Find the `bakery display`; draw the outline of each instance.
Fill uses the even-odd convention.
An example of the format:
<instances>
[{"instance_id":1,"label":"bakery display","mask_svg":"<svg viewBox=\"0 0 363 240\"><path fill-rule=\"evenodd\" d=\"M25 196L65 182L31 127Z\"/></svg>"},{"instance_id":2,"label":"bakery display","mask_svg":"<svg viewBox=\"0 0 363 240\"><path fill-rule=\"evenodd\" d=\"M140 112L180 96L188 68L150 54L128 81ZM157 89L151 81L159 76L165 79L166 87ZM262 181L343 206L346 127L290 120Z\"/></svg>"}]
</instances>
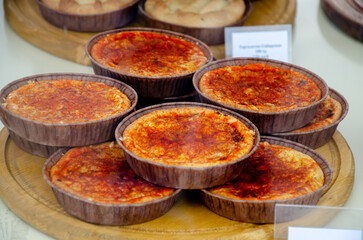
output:
<instances>
[{"instance_id":1,"label":"bakery display","mask_svg":"<svg viewBox=\"0 0 363 240\"><path fill-rule=\"evenodd\" d=\"M329 87L329 95L327 99L322 102L317 111L311 122L305 126L299 129L294 130L289 132L273 133L272 135L278 137L298 142L307 146L314 149L318 148L324 145L329 142L336 130L340 122L345 118L348 113L349 109L349 105L346 99L340 93L333 89Z\"/></svg>"},{"instance_id":2,"label":"bakery display","mask_svg":"<svg viewBox=\"0 0 363 240\"><path fill-rule=\"evenodd\" d=\"M144 21L146 26L149 27L170 30L190 35L210 45L224 44L224 27L242 26L252 10L252 5L250 0L228 0L224 1L220 0L201 0L193 1L189 0L185 1L179 0L175 1L165 0L141 0L138 5L138 10Z\"/></svg>"},{"instance_id":3,"label":"bakery display","mask_svg":"<svg viewBox=\"0 0 363 240\"><path fill-rule=\"evenodd\" d=\"M86 54L90 58L94 72L99 75L105 75L124 82L134 88L140 97L145 98L162 98L180 96L187 94L193 91L193 87L191 79L196 70L213 60L213 55L208 46L199 40L187 35L161 29L143 28L122 28L108 31L97 34L88 40L86 47Z\"/></svg>"},{"instance_id":4,"label":"bakery display","mask_svg":"<svg viewBox=\"0 0 363 240\"><path fill-rule=\"evenodd\" d=\"M246 9L245 2L242 0L177 0L146 0L144 4L144 11L156 19L164 21L169 23L178 24L191 27L218 27L228 25L236 22L241 19Z\"/></svg>"},{"instance_id":5,"label":"bakery display","mask_svg":"<svg viewBox=\"0 0 363 240\"><path fill-rule=\"evenodd\" d=\"M287 140L271 137L261 136L261 141L257 150L247 159L243 162L242 171L237 178L223 185L207 189L201 191L202 200L210 210L224 217L234 220L256 223L274 223L274 212L275 204L300 204L315 205L319 200L324 189L329 185L332 180L332 170L329 163L321 156L314 151L300 144ZM292 220L287 215L285 220Z\"/></svg>"},{"instance_id":6,"label":"bakery display","mask_svg":"<svg viewBox=\"0 0 363 240\"><path fill-rule=\"evenodd\" d=\"M104 31L125 26L133 21L137 14L137 5L140 0L36 0L43 18L50 24L67 32L68 30L85 33L90 32L97 32ZM52 26L46 26L48 32ZM57 31L56 29L52 29L52 31Z\"/></svg>"},{"instance_id":7,"label":"bakery display","mask_svg":"<svg viewBox=\"0 0 363 240\"><path fill-rule=\"evenodd\" d=\"M114 11L118 9L122 8L128 5L134 1L132 0L42 0L40 1L49 7L65 13L76 14L97 14Z\"/></svg>"},{"instance_id":8,"label":"bakery display","mask_svg":"<svg viewBox=\"0 0 363 240\"><path fill-rule=\"evenodd\" d=\"M0 92L1 100L0 99L1 120L4 124L23 140L42 145L59 147L64 146L79 146L103 142L114 138L114 131L119 121L135 109L138 97L134 89L126 84L110 78L89 74L67 73L50 73L28 76L14 81L5 86ZM17 107L16 103L21 103Z\"/></svg>"},{"instance_id":9,"label":"bakery display","mask_svg":"<svg viewBox=\"0 0 363 240\"><path fill-rule=\"evenodd\" d=\"M178 207L182 206L182 208L177 211L170 211L171 215L167 215L160 220L154 221L147 225L137 225L119 229L114 227L100 226L88 224L90 226L88 230L98 236L106 236L111 231L117 232L123 237L130 237L132 238L135 233L140 235L144 232L153 236L158 234L164 236L171 232L175 232L175 235L182 236L188 234L193 237L197 238L197 235L202 238L209 237L223 237L223 233L227 237L242 237L242 231L237 231L237 229L244 229L252 234L257 230L266 236L271 234L271 224L251 224L242 222L231 225L231 221L228 219L223 220L217 215L212 212L208 213L208 209L203 206L200 206L199 198L194 198L197 191L184 191L188 194L183 197L182 201L178 203ZM71 225L79 223L77 227L86 226L87 223L83 223L76 218L68 216L61 208L60 210L56 202L56 208L50 205L51 211L48 211L53 220L55 218L54 211L67 221ZM170 225L179 221L186 226L176 227L168 227L168 223ZM38 195L42 197L46 196L45 203L49 204L49 199L41 190ZM9 133L11 138L14 139L17 137L10 129ZM197 221L204 217L210 220L204 221ZM148 91L152 91L156 88L149 87ZM165 230L162 234L158 232L160 229ZM164 99L173 99L176 97L172 96ZM334 169L340 167L334 164ZM344 200L338 203L340 204L344 204ZM324 198L321 204L325 205ZM94 132L103 131L101 130L91 131ZM266 234L265 229L270 232ZM153 100L156 98L147 98ZM35 184L39 185L37 180ZM347 165L346 159L344 164ZM329 198L327 193L326 199ZM342 196L341 192L338 196ZM29 161L34 159L29 158ZM195 212L199 215L194 215ZM339 133L336 134L341 137ZM55 224L55 226L59 226L60 225ZM164 92L161 89L160 92ZM208 214L205 214L206 210ZM197 222L198 224L192 224ZM194 225L194 228L190 226ZM249 230L250 228L254 229ZM26 189L26 187L22 189Z\"/></svg>"},{"instance_id":10,"label":"bakery display","mask_svg":"<svg viewBox=\"0 0 363 240\"><path fill-rule=\"evenodd\" d=\"M138 110L120 122L115 132L116 139L125 152L127 161L136 173L149 181L162 186L189 189L195 189L218 185L234 178L241 171L239 167L242 161L254 151L259 140L259 133L255 126L242 116L229 110L210 105L198 103L179 102L155 105Z\"/></svg>"},{"instance_id":11,"label":"bakery display","mask_svg":"<svg viewBox=\"0 0 363 240\"><path fill-rule=\"evenodd\" d=\"M292 64L276 60L259 58L232 58L215 61L199 69L193 76L193 83L194 87L199 94L202 102L210 103L231 109L242 114L252 121L257 127L261 133L270 134L277 132L286 132L303 126L310 122L320 104L328 96L328 87L324 80L315 74L308 70Z\"/></svg>"},{"instance_id":12,"label":"bakery display","mask_svg":"<svg viewBox=\"0 0 363 240\"><path fill-rule=\"evenodd\" d=\"M177 199L180 190L162 187L154 185L137 176L128 165L123 152L116 142L107 142L96 145L93 145L75 148L59 150L46 161L43 167L43 176L52 189L60 205L70 214L88 222L100 224L115 225L124 225L140 223L153 219L162 215L169 210Z\"/></svg>"}]
</instances>

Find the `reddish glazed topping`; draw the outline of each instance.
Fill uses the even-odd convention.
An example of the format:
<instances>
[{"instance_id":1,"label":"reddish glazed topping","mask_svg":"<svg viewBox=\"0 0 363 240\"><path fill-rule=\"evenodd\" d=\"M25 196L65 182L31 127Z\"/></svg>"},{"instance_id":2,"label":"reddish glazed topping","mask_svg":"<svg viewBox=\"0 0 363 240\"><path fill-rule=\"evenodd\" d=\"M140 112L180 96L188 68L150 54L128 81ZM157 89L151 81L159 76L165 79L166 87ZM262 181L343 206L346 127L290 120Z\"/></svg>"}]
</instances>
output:
<instances>
[{"instance_id":1,"label":"reddish glazed topping","mask_svg":"<svg viewBox=\"0 0 363 240\"><path fill-rule=\"evenodd\" d=\"M61 79L57 80L41 81L32 82L15 90L8 95L5 102L5 106L11 111L23 117L41 122L52 123L80 123L99 120L114 116L123 112L131 107L131 102L125 94L115 87L111 87L103 83L99 82L84 81L67 79Z\"/></svg>"},{"instance_id":2,"label":"reddish glazed topping","mask_svg":"<svg viewBox=\"0 0 363 240\"><path fill-rule=\"evenodd\" d=\"M321 99L321 91L315 82L302 74L288 69L279 68L261 64L249 64L242 66L230 66L216 69L204 74L200 82L200 87L202 91L210 97L229 105L239 108L260 111L282 111L307 106Z\"/></svg>"},{"instance_id":3,"label":"reddish glazed topping","mask_svg":"<svg viewBox=\"0 0 363 240\"><path fill-rule=\"evenodd\" d=\"M175 37L153 32L132 31L130 32L122 32L106 36L98 41L91 49L91 54L94 59L101 64L121 72L134 75L155 77L160 76L170 76L190 73L196 70L207 62L207 58L199 47L194 43Z\"/></svg>"},{"instance_id":4,"label":"reddish glazed topping","mask_svg":"<svg viewBox=\"0 0 363 240\"><path fill-rule=\"evenodd\" d=\"M202 166L210 166L234 161L248 154L254 146L255 132L249 128L239 120L229 115L211 109L199 107L181 107L168 109L156 110L141 117L128 126L123 133L122 140L125 147L139 157L164 164L199 167Z\"/></svg>"},{"instance_id":5,"label":"reddish glazed topping","mask_svg":"<svg viewBox=\"0 0 363 240\"><path fill-rule=\"evenodd\" d=\"M169 188L160 187L146 181L135 174L126 162L122 149L114 142L87 147L73 148L65 154L62 158L51 170L51 178L53 183L61 188L74 194L94 201L108 203L136 203L145 202L161 198L171 194L175 191Z\"/></svg>"},{"instance_id":6,"label":"reddish glazed topping","mask_svg":"<svg viewBox=\"0 0 363 240\"><path fill-rule=\"evenodd\" d=\"M312 159L309 156L289 148L277 145L272 145L262 141L259 147L244 163L243 169L240 175L234 180L219 187L211 189L212 193L220 194L232 198L246 200L269 200L290 198L306 194L322 186L324 182L324 176L318 164Z\"/></svg>"}]
</instances>

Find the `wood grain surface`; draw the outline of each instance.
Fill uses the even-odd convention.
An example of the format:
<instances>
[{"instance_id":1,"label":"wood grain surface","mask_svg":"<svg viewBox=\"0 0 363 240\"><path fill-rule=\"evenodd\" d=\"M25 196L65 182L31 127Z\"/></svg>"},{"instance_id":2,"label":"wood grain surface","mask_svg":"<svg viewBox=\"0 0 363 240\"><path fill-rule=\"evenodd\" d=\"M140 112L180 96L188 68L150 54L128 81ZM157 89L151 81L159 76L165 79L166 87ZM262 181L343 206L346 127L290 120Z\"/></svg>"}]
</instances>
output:
<instances>
[{"instance_id":1,"label":"wood grain surface","mask_svg":"<svg viewBox=\"0 0 363 240\"><path fill-rule=\"evenodd\" d=\"M362 42L363 42L363 2L360 0L321 0L320 3L322 8L324 12L331 22L335 25L341 30L352 37Z\"/></svg>"},{"instance_id":2,"label":"wood grain surface","mask_svg":"<svg viewBox=\"0 0 363 240\"><path fill-rule=\"evenodd\" d=\"M23 38L37 47L46 51L54 55L74 62L86 65L90 65L90 61L85 53L84 46L89 38L96 33L85 33L69 31L54 26L46 21L42 16L35 0L4 0L4 9L6 18L11 27ZM244 26L285 24L291 24L294 22L296 7L296 0L258 0L252 2L252 11L250 15L246 20ZM219 59L224 58L224 45L216 45L211 47L215 57ZM142 20L139 16L134 22L124 27L139 27L144 26Z\"/></svg>"},{"instance_id":3,"label":"wood grain surface","mask_svg":"<svg viewBox=\"0 0 363 240\"><path fill-rule=\"evenodd\" d=\"M0 196L6 205L17 215L29 224L52 237L59 239L146 239L241 239L263 239L274 239L274 224L251 224L229 220L213 213L201 203L198 190L184 190L183 194L171 210L161 217L145 223L120 227L116 226L104 226L87 223L77 219L67 214L56 201L51 189L42 177L42 169L45 159L31 155L19 149L9 137L7 130L4 128L0 133ZM355 165L352 153L344 137L337 131L330 142L316 150L329 161L334 171L332 182L324 192L318 204L322 206L344 206L351 192L353 186ZM333 217L329 215L329 219L311 219L322 225Z\"/></svg>"}]
</instances>

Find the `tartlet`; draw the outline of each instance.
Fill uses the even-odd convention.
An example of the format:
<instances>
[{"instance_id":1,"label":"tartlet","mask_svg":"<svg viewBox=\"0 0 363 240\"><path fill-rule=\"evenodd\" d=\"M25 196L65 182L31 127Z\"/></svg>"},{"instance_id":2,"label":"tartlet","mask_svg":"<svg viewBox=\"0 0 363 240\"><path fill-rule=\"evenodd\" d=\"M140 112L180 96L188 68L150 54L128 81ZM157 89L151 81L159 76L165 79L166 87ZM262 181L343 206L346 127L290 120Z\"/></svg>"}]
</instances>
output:
<instances>
[{"instance_id":1,"label":"tartlet","mask_svg":"<svg viewBox=\"0 0 363 240\"><path fill-rule=\"evenodd\" d=\"M162 98L167 97L180 96L191 92L193 88L191 80L195 70L213 60L213 55L208 46L199 40L186 35L166 30L147 28L124 28L100 33L92 37L86 44L86 52L91 61L93 69L96 74L108 76L124 82L131 86L136 90L140 97L147 98ZM139 49L135 52L129 51L134 48Z\"/></svg>"},{"instance_id":2,"label":"tartlet","mask_svg":"<svg viewBox=\"0 0 363 240\"><path fill-rule=\"evenodd\" d=\"M206 104L196 103L179 102L155 105L141 109L120 122L115 132L116 140L124 150L127 160L134 171L147 180L156 184L168 187L188 189L195 189L218 185L235 177L238 173L241 162L254 152L259 141L259 133L255 126L242 116L229 110Z\"/></svg>"},{"instance_id":3,"label":"tartlet","mask_svg":"<svg viewBox=\"0 0 363 240\"><path fill-rule=\"evenodd\" d=\"M144 11L156 19L173 24L178 24L191 27L219 27L235 23L236 22L243 17L246 7L243 0L226 0L228 1L220 0L209 1L199 0L176 0L172 1L164 0L146 0L144 4Z\"/></svg>"},{"instance_id":4,"label":"tartlet","mask_svg":"<svg viewBox=\"0 0 363 240\"><path fill-rule=\"evenodd\" d=\"M261 133L268 134L276 132L286 132L306 125L313 117L320 104L328 95L328 87L324 80L315 74L304 68L288 63L275 60L256 58L233 58L215 61L199 69L193 77L193 81L194 87L199 94L202 102L211 103L222 106L242 114L252 121L258 128ZM299 84L305 85L307 95L312 98L305 98L305 96L299 93ZM211 85L201 86L202 80L204 76L208 76L208 80L215 79L217 81L210 81ZM298 85L291 85L298 98L284 87L290 82ZM235 68L246 68L252 68L247 70L235 70ZM286 105L276 107L275 104L280 104L280 98L282 103ZM216 83L221 82L222 86L212 86ZM314 91L309 92L310 86L314 86ZM244 100L239 97L246 97ZM261 79L266 77L266 81ZM294 75L290 76L291 71ZM290 102L293 102L292 107Z\"/></svg>"},{"instance_id":5,"label":"tartlet","mask_svg":"<svg viewBox=\"0 0 363 240\"><path fill-rule=\"evenodd\" d=\"M182 21L178 23L171 23L167 21L161 20L156 18L150 14L145 10L145 0L141 0L138 5L138 9L139 13L143 18L147 27L159 28L173 31L178 32L192 36L200 40L209 45L215 45L224 43L224 27L242 26L247 17L249 16L252 10L252 3L248 0L244 0L245 9L243 15L238 19L236 21L227 23L220 26L208 26L210 27L202 26L186 26ZM207 13L213 18L213 12ZM224 17L221 18L224 19Z\"/></svg>"},{"instance_id":6,"label":"tartlet","mask_svg":"<svg viewBox=\"0 0 363 240\"><path fill-rule=\"evenodd\" d=\"M44 74L28 76L12 82L5 86L0 93L1 99L0 101L1 119L4 124L18 136L28 141L42 145L62 147L60 146L79 146L103 142L114 138L114 130L119 122L127 115L134 110L137 103L137 93L129 86L123 83L110 78L89 74L65 73L51 73L49 74ZM9 94L26 85L30 82L42 82L62 79L66 79L84 82L88 86L86 83L101 83L109 87L119 89L131 102L130 107L113 115L105 118L89 121L71 122L67 123L57 122L45 122L21 116L9 110L4 103ZM80 96L79 100L85 101L84 96ZM63 99L69 102L73 103L71 99ZM57 103L58 99L54 98L54 103ZM89 105L87 101L85 103ZM52 116L47 116L51 118Z\"/></svg>"},{"instance_id":7,"label":"tartlet","mask_svg":"<svg viewBox=\"0 0 363 240\"><path fill-rule=\"evenodd\" d=\"M83 4L84 1L78 4L74 1L68 6L68 2L65 7L58 8L53 4L46 3L41 0L36 0L43 18L51 24L57 27L79 32L99 32L122 27L133 21L137 14L137 5L140 0L132 0L121 6L119 4L116 9L108 7L102 10L99 3L96 4L97 8L86 6L87 4ZM82 10L83 7L89 8L85 10Z\"/></svg>"},{"instance_id":8,"label":"tartlet","mask_svg":"<svg viewBox=\"0 0 363 240\"><path fill-rule=\"evenodd\" d=\"M117 1L111 0L102 0L104 1L96 0L41 0L42 3L49 7L66 13L75 14L97 14L114 11L124 7L131 3L133 0L121 0Z\"/></svg>"},{"instance_id":9,"label":"tartlet","mask_svg":"<svg viewBox=\"0 0 363 240\"><path fill-rule=\"evenodd\" d=\"M329 142L332 137L337 129L337 128L341 121L345 118L348 113L349 109L349 105L346 99L337 91L329 87L329 96L339 102L341 107L341 113L338 119L335 119L334 122L329 122L332 120L327 120L328 125L323 126L316 129L310 129L303 131L293 131L289 132L273 133L272 136L278 137L298 142L307 146L314 149L318 148L324 145Z\"/></svg>"},{"instance_id":10,"label":"tartlet","mask_svg":"<svg viewBox=\"0 0 363 240\"><path fill-rule=\"evenodd\" d=\"M49 158L45 163L42 170L44 179L51 186L57 200L66 212L84 221L98 224L111 225L126 225L139 223L151 220L160 216L167 212L173 205L177 199L180 192L179 190L157 186L150 183L139 177L131 170L126 161L122 150L116 142L111 141L95 145L66 149L60 149Z\"/></svg>"},{"instance_id":11,"label":"tartlet","mask_svg":"<svg viewBox=\"0 0 363 240\"><path fill-rule=\"evenodd\" d=\"M255 223L274 223L275 204L287 204L316 205L322 195L324 190L328 187L332 180L333 171L329 163L319 154L313 150L301 144L291 141L274 137L261 136L261 145L265 148L259 148L245 162L245 171L234 180L224 185L213 188L201 190L201 196L204 203L210 210L224 217L234 220ZM282 163L276 164L276 161L286 162L289 167L287 169L281 168ZM264 163L271 161L272 165L268 166ZM289 215L283 221L291 220ZM282 151L273 149L278 149L282 146ZM304 182L299 182L304 178ZM265 164L258 165L260 162ZM271 144L274 147L270 149Z\"/></svg>"}]
</instances>

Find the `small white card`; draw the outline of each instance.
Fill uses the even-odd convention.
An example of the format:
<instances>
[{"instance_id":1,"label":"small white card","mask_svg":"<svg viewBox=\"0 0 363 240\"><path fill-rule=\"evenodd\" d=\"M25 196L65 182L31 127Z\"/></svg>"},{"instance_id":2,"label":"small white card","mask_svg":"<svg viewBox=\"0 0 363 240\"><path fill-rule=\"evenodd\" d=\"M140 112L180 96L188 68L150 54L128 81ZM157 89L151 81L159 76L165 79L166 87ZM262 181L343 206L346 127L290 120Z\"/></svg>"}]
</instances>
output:
<instances>
[{"instance_id":1,"label":"small white card","mask_svg":"<svg viewBox=\"0 0 363 240\"><path fill-rule=\"evenodd\" d=\"M287 24L285 25L278 25L235 27L231 27L225 28L225 54L226 58L237 57L252 57L272 59L287 62L291 62L291 25Z\"/></svg>"},{"instance_id":2,"label":"small white card","mask_svg":"<svg viewBox=\"0 0 363 240\"><path fill-rule=\"evenodd\" d=\"M321 228L301 227L290 227L292 226L288 227L288 240L319 240L323 239L336 240L362 240L362 230L346 229Z\"/></svg>"}]
</instances>

